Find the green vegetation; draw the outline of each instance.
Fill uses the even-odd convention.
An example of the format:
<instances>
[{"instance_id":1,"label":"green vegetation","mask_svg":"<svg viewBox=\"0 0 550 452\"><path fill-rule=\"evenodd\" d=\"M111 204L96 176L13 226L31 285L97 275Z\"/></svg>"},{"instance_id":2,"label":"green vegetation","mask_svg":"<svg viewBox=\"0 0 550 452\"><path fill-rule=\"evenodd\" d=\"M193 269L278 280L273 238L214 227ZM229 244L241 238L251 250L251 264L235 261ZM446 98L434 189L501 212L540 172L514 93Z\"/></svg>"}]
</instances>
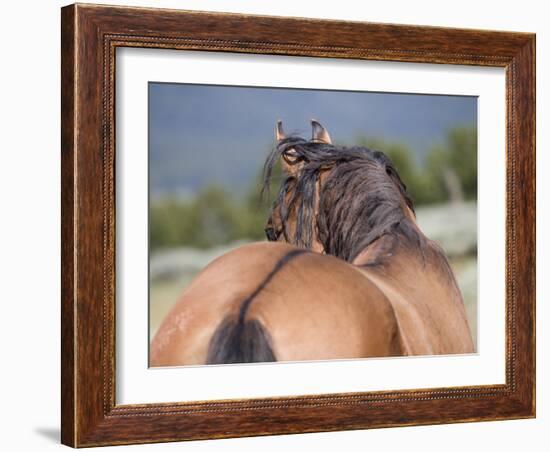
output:
<instances>
[{"instance_id":1,"label":"green vegetation","mask_svg":"<svg viewBox=\"0 0 550 452\"><path fill-rule=\"evenodd\" d=\"M264 240L264 229L273 194L262 201L261 196L261 173L252 184L245 196L235 196L216 185L207 186L192 199L164 198L151 201L150 212L150 245L152 250L180 246L189 246L199 248L209 248L213 246L230 243L239 239L254 240ZM475 199L477 194L477 129L463 127L450 130L446 142L429 150L423 162L417 162L412 152L405 144L375 139L360 138L358 144L382 151L392 159L415 204L419 205L465 199ZM278 187L280 178L280 168L274 176L273 187Z\"/></svg>"},{"instance_id":2,"label":"green vegetation","mask_svg":"<svg viewBox=\"0 0 550 452\"><path fill-rule=\"evenodd\" d=\"M263 224L266 220L267 208L254 207L252 202L235 200L219 186L211 185L202 190L195 198L188 200L169 198L151 202L150 210L150 243L151 249L181 246L191 246L199 248L207 248L245 238L255 240L263 238Z\"/></svg>"}]
</instances>

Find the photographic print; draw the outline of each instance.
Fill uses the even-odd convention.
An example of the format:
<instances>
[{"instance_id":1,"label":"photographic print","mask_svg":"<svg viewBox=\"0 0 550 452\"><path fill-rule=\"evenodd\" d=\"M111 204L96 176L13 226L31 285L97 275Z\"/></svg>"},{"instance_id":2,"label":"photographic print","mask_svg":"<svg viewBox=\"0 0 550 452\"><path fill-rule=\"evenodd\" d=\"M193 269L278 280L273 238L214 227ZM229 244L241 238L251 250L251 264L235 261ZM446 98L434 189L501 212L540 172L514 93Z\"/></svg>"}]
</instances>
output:
<instances>
[{"instance_id":1,"label":"photographic print","mask_svg":"<svg viewBox=\"0 0 550 452\"><path fill-rule=\"evenodd\" d=\"M149 229L149 366L154 367L465 354L477 352L477 97L462 96L149 82L148 91Z\"/></svg>"}]
</instances>

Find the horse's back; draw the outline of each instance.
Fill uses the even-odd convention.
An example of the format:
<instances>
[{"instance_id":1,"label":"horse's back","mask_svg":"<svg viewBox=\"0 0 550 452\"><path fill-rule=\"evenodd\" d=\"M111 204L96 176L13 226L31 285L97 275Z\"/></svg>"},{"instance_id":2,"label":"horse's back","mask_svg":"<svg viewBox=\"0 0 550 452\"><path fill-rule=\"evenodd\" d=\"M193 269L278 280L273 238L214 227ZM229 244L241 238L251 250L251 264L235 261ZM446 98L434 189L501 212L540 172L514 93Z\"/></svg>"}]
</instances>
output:
<instances>
[{"instance_id":1,"label":"horse's back","mask_svg":"<svg viewBox=\"0 0 550 452\"><path fill-rule=\"evenodd\" d=\"M262 242L243 246L224 255L212 262L195 278L161 326L153 341L151 349L151 365L204 364L211 353L211 339L231 322L252 321L262 327L276 360L282 361L353 358L399 354L396 322L391 305L381 291L352 266L336 258L306 251L286 244Z\"/></svg>"}]
</instances>

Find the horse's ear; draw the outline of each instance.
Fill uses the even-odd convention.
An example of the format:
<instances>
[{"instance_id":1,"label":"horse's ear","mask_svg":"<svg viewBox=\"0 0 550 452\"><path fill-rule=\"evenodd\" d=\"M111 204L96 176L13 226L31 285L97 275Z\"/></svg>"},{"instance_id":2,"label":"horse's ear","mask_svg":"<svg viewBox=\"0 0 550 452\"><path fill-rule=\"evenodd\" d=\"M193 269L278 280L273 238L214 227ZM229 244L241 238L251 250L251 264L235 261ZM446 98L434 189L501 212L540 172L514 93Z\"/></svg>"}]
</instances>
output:
<instances>
[{"instance_id":1,"label":"horse's ear","mask_svg":"<svg viewBox=\"0 0 550 452\"><path fill-rule=\"evenodd\" d=\"M278 120L275 129L275 135L277 143L282 140L286 138L286 134L284 132L281 120Z\"/></svg>"},{"instance_id":2,"label":"horse's ear","mask_svg":"<svg viewBox=\"0 0 550 452\"><path fill-rule=\"evenodd\" d=\"M312 129L312 141L315 142L328 144L332 144L331 138L327 130L315 119L311 119Z\"/></svg>"}]
</instances>

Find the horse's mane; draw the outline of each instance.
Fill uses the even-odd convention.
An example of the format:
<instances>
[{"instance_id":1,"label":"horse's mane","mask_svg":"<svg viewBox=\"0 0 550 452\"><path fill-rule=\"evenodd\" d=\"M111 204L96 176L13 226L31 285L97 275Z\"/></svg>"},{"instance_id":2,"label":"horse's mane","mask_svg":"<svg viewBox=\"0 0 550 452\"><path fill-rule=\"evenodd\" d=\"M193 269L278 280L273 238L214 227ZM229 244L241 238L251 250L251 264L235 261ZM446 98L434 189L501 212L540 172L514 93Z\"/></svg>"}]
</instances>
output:
<instances>
[{"instance_id":1,"label":"horse's mane","mask_svg":"<svg viewBox=\"0 0 550 452\"><path fill-rule=\"evenodd\" d=\"M390 159L380 151L374 151L364 147L345 147L305 140L297 137L290 137L280 141L267 158L264 167L264 191L269 189L274 167L281 157L292 155L291 165L298 165L295 171L285 175L273 207L278 209L278 217L287 241L297 246L311 248L315 231L325 252L350 262L371 243L385 234L390 234L404 242L422 247L426 240L404 211L407 205L414 214L413 202L407 193L406 188ZM317 213L316 190L320 175L329 170L321 185ZM289 220L293 212L295 221L293 234L289 233Z\"/></svg>"}]
</instances>

